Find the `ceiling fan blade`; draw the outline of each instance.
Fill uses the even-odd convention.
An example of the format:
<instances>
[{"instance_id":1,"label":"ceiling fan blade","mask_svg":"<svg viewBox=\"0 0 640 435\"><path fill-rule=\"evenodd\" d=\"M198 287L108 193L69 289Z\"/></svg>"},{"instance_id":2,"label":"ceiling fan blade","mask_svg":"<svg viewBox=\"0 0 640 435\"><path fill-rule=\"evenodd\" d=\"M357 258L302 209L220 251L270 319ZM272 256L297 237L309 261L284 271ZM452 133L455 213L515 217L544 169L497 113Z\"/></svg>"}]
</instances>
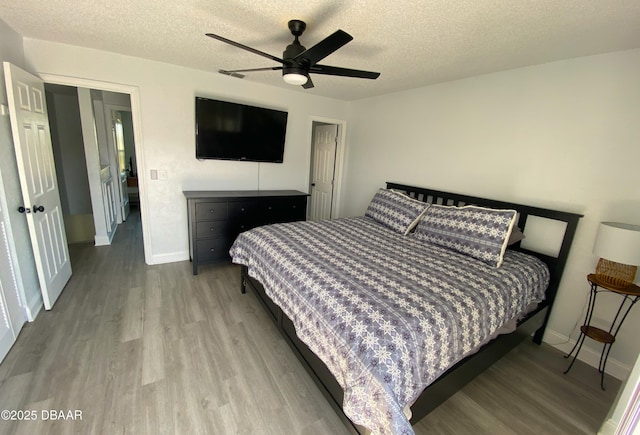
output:
<instances>
[{"instance_id":1,"label":"ceiling fan blade","mask_svg":"<svg viewBox=\"0 0 640 435\"><path fill-rule=\"evenodd\" d=\"M314 85L310 77L308 77L308 79L306 83L301 86L305 89L315 88L314 87Z\"/></svg>"},{"instance_id":2,"label":"ceiling fan blade","mask_svg":"<svg viewBox=\"0 0 640 435\"><path fill-rule=\"evenodd\" d=\"M235 73L249 72L264 71L278 70L282 70L284 68L281 66L277 66L275 67L255 68L251 69L229 70L219 70L220 73L229 75Z\"/></svg>"},{"instance_id":3,"label":"ceiling fan blade","mask_svg":"<svg viewBox=\"0 0 640 435\"><path fill-rule=\"evenodd\" d=\"M294 58L294 61L311 66L315 65L319 61L323 59L349 42L354 38L347 33L341 30L338 30L312 47L301 53Z\"/></svg>"},{"instance_id":4,"label":"ceiling fan blade","mask_svg":"<svg viewBox=\"0 0 640 435\"><path fill-rule=\"evenodd\" d=\"M221 74L228 75L232 77L240 78L241 79L245 77L245 75L244 74L240 74L234 71L228 71L220 69L220 70L217 71Z\"/></svg>"},{"instance_id":5,"label":"ceiling fan blade","mask_svg":"<svg viewBox=\"0 0 640 435\"><path fill-rule=\"evenodd\" d=\"M285 63L282 59L276 57L269 54L253 48L244 45L236 42L215 34L207 33L206 36L210 37L219 41L224 42L238 48L240 48L267 58L280 63Z\"/></svg>"},{"instance_id":6,"label":"ceiling fan blade","mask_svg":"<svg viewBox=\"0 0 640 435\"><path fill-rule=\"evenodd\" d=\"M313 65L309 71L310 73L319 74L340 76L357 78L376 79L380 76L380 72L374 72L351 69L345 68L322 65Z\"/></svg>"}]
</instances>

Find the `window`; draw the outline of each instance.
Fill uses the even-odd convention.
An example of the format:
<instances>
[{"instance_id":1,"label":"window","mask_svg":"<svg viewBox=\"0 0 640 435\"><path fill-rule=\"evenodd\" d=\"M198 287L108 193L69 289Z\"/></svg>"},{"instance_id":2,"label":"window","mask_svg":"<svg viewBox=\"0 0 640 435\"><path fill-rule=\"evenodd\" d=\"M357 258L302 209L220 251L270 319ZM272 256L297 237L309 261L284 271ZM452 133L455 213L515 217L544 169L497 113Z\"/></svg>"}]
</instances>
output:
<instances>
[{"instance_id":1,"label":"window","mask_svg":"<svg viewBox=\"0 0 640 435\"><path fill-rule=\"evenodd\" d=\"M122 121L121 117L119 112L114 111L114 132L120 172L124 172L126 169L126 163L125 148L123 132Z\"/></svg>"}]
</instances>

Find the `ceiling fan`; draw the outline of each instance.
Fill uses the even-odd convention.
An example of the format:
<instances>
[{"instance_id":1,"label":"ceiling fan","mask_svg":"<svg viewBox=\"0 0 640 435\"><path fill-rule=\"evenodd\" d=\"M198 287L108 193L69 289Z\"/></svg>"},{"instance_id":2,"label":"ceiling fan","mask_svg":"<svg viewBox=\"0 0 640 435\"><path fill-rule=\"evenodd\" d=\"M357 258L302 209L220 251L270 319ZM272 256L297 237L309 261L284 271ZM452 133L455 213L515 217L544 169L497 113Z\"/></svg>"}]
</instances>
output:
<instances>
[{"instance_id":1,"label":"ceiling fan","mask_svg":"<svg viewBox=\"0 0 640 435\"><path fill-rule=\"evenodd\" d=\"M301 85L305 89L314 88L313 83L309 75L310 73L348 77L375 79L379 77L380 73L317 64L323 59L351 41L353 37L342 30L338 30L312 47L308 49L301 45L298 39L306 28L306 24L300 20L292 20L288 22L289 29L294 37L294 41L288 45L283 53L282 59L215 34L209 33L205 35L212 38L270 59L283 65L281 66L235 70L219 70L220 73L241 78L245 76L239 73L274 70L282 70L283 78L286 83L294 85Z\"/></svg>"}]
</instances>

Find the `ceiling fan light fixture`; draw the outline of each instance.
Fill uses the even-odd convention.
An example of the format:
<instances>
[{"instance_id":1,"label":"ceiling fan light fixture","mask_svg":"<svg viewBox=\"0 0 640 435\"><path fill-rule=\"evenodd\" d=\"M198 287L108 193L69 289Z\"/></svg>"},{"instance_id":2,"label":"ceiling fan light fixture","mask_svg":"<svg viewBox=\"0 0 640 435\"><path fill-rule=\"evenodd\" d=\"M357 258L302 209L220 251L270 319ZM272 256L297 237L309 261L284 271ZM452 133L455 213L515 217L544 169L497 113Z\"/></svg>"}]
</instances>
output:
<instances>
[{"instance_id":1,"label":"ceiling fan light fixture","mask_svg":"<svg viewBox=\"0 0 640 435\"><path fill-rule=\"evenodd\" d=\"M291 85L303 85L308 82L308 78L306 75L295 73L288 73L283 75L283 78L285 82Z\"/></svg>"}]
</instances>

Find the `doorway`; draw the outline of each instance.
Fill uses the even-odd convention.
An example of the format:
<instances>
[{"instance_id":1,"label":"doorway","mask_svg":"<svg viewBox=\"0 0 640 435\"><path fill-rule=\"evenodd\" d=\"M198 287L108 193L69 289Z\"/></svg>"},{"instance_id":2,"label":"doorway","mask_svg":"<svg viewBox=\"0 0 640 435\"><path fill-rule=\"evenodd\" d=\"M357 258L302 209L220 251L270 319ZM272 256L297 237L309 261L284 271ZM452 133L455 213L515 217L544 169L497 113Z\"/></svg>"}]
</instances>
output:
<instances>
[{"instance_id":1,"label":"doorway","mask_svg":"<svg viewBox=\"0 0 640 435\"><path fill-rule=\"evenodd\" d=\"M340 121L321 119L312 120L309 185L310 199L308 209L308 220L322 220L331 219L339 216L338 203L340 189L342 162L344 151L344 135L345 127L344 122Z\"/></svg>"},{"instance_id":2,"label":"doorway","mask_svg":"<svg viewBox=\"0 0 640 435\"><path fill-rule=\"evenodd\" d=\"M125 165L127 158L133 161L135 143L133 133L129 94L125 94L46 83L45 87L54 158L68 244L92 242L97 246L110 244L119 224L126 220L129 209L129 202L127 180L129 172ZM126 135L128 147L125 147L124 123L130 133ZM124 148L129 150L128 156Z\"/></svg>"},{"instance_id":3,"label":"doorway","mask_svg":"<svg viewBox=\"0 0 640 435\"><path fill-rule=\"evenodd\" d=\"M144 173L144 161L142 154L141 117L139 89L134 86L103 82L94 80L48 74L39 74L47 85L62 85L72 87L91 95L89 109L95 109L95 97L100 93L120 94L119 98L126 97L126 104L123 99L115 101L110 97L103 99L102 116L104 120L102 132L94 131L93 135L85 133L85 137L93 136L94 140L97 134L103 134L105 138L109 138L111 131L110 121L106 119L105 111L110 115L110 110L104 110L109 105L127 108L125 118L130 118L130 135L133 139L133 145L129 145L130 149L130 155L135 163L134 170L136 174ZM140 216L140 225L142 233L144 255L146 264L152 264L152 252L148 230L149 219L146 207L144 177L136 177L134 186L128 186L135 190L137 203ZM94 157L97 162L93 170L87 167L88 177L93 172L99 172L103 178L108 176L107 172L112 173L113 185L113 191L121 187L119 167L115 167L115 173L109 162L117 162L117 152L114 145L105 151L111 156L106 155L103 150L100 154L96 144ZM112 211L118 216L120 208L118 203ZM103 166L106 158L107 166ZM84 112L83 107L81 103L81 111Z\"/></svg>"}]
</instances>

